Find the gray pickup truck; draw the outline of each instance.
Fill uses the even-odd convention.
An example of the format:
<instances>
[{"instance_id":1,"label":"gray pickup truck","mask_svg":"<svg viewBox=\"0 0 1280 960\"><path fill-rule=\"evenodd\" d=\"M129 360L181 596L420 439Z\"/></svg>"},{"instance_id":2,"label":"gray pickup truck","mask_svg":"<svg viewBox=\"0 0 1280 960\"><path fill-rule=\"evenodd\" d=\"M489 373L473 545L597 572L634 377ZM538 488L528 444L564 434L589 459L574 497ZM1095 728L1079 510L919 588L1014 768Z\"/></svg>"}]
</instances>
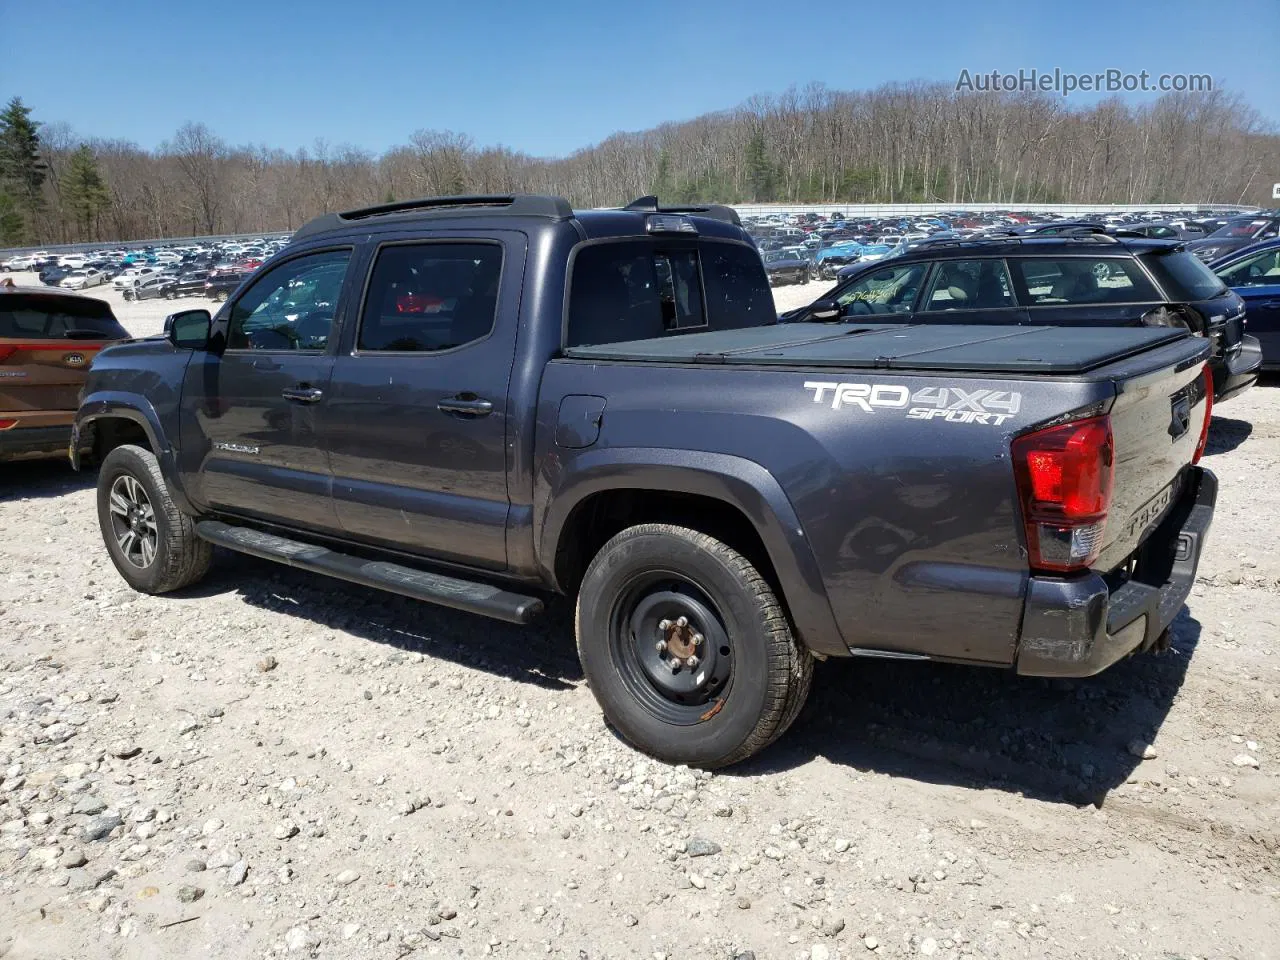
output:
<instances>
[{"instance_id":1,"label":"gray pickup truck","mask_svg":"<svg viewBox=\"0 0 1280 960\"><path fill-rule=\"evenodd\" d=\"M1190 589L1216 498L1216 480L1199 461L1210 421L1206 340L1176 329L778 323L761 259L728 207L664 208L646 197L622 209L576 212L558 197L432 198L329 215L307 225L212 316L198 309L172 315L166 336L110 347L92 365L70 449L94 451L101 532L115 567L134 588L154 594L183 588L205 575L215 545L486 616L523 624L540 613L548 592L576 597L576 636L584 672L609 721L637 747L666 760L716 767L745 759L780 736L803 706L816 658L858 656L946 660L1059 678L1091 675L1131 652L1160 648Z\"/></svg>"}]
</instances>

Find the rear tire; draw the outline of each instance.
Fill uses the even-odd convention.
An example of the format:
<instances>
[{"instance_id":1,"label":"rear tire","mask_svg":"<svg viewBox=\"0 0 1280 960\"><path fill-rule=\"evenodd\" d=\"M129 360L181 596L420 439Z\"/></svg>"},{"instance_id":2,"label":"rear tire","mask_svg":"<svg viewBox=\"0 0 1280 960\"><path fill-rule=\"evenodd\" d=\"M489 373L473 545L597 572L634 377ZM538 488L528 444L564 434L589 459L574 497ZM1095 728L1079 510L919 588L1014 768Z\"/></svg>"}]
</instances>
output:
<instances>
[{"instance_id":1,"label":"rear tire","mask_svg":"<svg viewBox=\"0 0 1280 960\"><path fill-rule=\"evenodd\" d=\"M590 563L577 598L576 639L584 673L609 722L634 746L664 761L713 768L742 761L778 739L796 718L807 696L812 678L812 657L793 635L788 619L771 587L745 557L722 542L689 528L649 523L625 529L606 544ZM686 658L691 651L698 657L692 668Z\"/></svg>"},{"instance_id":2,"label":"rear tire","mask_svg":"<svg viewBox=\"0 0 1280 960\"><path fill-rule=\"evenodd\" d=\"M181 512L171 499L155 455L142 447L125 444L110 450L99 469L97 502L100 531L118 573L137 591L152 594L161 594L182 588L198 581L206 575L212 560L212 545L196 536L194 520Z\"/></svg>"}]
</instances>

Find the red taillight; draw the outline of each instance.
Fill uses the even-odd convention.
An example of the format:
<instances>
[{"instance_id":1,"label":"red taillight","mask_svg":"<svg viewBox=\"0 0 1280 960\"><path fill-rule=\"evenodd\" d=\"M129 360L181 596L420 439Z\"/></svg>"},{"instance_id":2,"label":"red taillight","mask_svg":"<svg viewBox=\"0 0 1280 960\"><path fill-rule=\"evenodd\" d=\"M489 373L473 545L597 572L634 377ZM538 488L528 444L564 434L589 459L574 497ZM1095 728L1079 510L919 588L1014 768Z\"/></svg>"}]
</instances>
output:
<instances>
[{"instance_id":1,"label":"red taillight","mask_svg":"<svg viewBox=\"0 0 1280 960\"><path fill-rule=\"evenodd\" d=\"M1114 469L1114 444L1109 417L1104 416L1047 428L1014 439L1012 454L1032 568L1060 572L1075 571L1088 567L1101 552L1106 518L1110 507Z\"/></svg>"},{"instance_id":2,"label":"red taillight","mask_svg":"<svg viewBox=\"0 0 1280 960\"><path fill-rule=\"evenodd\" d=\"M1199 462L1203 455L1206 448L1212 414L1214 387L1210 368L1206 365L1203 372L1203 379L1205 391L1205 414L1204 419L1192 462L1195 464Z\"/></svg>"},{"instance_id":3,"label":"red taillight","mask_svg":"<svg viewBox=\"0 0 1280 960\"><path fill-rule=\"evenodd\" d=\"M0 345L0 363L5 361L19 350L16 345Z\"/></svg>"},{"instance_id":4,"label":"red taillight","mask_svg":"<svg viewBox=\"0 0 1280 960\"><path fill-rule=\"evenodd\" d=\"M0 430L6 430L12 427L17 423L17 419L0 419Z\"/></svg>"}]
</instances>

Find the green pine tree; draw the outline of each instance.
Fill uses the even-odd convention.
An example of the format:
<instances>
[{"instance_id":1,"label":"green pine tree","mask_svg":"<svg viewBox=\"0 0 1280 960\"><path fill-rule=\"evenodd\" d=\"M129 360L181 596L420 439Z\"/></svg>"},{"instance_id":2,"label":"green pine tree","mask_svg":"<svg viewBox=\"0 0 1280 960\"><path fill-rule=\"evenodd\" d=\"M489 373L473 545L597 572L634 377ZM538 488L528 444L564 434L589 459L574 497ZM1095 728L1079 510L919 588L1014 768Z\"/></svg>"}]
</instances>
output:
<instances>
[{"instance_id":1,"label":"green pine tree","mask_svg":"<svg viewBox=\"0 0 1280 960\"><path fill-rule=\"evenodd\" d=\"M745 157L748 194L752 200L757 202L773 200L776 187L776 171L767 154L764 136L758 132L752 136L747 145Z\"/></svg>"},{"instance_id":2,"label":"green pine tree","mask_svg":"<svg viewBox=\"0 0 1280 960\"><path fill-rule=\"evenodd\" d=\"M64 202L68 211L74 217L81 239L87 239L92 235L102 212L109 206L111 200L110 193L98 167L96 156L87 144L83 144L72 154L62 179Z\"/></svg>"},{"instance_id":3,"label":"green pine tree","mask_svg":"<svg viewBox=\"0 0 1280 960\"><path fill-rule=\"evenodd\" d=\"M0 113L0 188L9 194L24 224L19 232L22 238L33 238L36 233L36 220L45 208L41 190L46 174L46 166L41 158L38 126L30 117L31 111L15 96Z\"/></svg>"}]
</instances>

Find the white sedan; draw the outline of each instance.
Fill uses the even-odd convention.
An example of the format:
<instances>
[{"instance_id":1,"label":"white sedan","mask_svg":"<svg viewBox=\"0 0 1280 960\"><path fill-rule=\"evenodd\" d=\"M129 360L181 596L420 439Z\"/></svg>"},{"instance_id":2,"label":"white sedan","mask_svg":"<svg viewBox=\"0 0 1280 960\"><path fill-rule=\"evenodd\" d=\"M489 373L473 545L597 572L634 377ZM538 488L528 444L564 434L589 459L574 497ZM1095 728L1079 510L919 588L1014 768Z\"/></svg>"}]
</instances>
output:
<instances>
[{"instance_id":1,"label":"white sedan","mask_svg":"<svg viewBox=\"0 0 1280 960\"><path fill-rule=\"evenodd\" d=\"M159 267L149 266L131 267L120 274L113 280L113 286L120 290L131 289L143 278L159 271Z\"/></svg>"},{"instance_id":2,"label":"white sedan","mask_svg":"<svg viewBox=\"0 0 1280 960\"><path fill-rule=\"evenodd\" d=\"M104 273L94 268L87 268L79 270L75 270L62 279L59 285L64 288L76 290L104 284L106 280Z\"/></svg>"}]
</instances>

